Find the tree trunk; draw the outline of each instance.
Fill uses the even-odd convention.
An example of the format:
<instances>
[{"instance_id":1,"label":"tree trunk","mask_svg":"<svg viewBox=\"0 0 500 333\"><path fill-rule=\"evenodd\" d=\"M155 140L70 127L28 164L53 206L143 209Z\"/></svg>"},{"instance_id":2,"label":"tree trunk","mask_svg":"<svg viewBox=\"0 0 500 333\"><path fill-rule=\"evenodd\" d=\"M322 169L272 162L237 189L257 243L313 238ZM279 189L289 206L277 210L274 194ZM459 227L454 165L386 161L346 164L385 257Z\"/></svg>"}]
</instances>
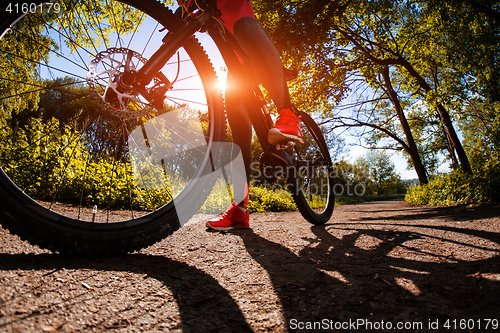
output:
<instances>
[{"instance_id":1,"label":"tree trunk","mask_svg":"<svg viewBox=\"0 0 500 333\"><path fill-rule=\"evenodd\" d=\"M448 152L451 162L452 170L458 170L460 166L459 162L456 155L455 150L452 144L452 140L449 137L449 135L445 127L443 126L442 130L446 138L446 148Z\"/></svg>"},{"instance_id":2,"label":"tree trunk","mask_svg":"<svg viewBox=\"0 0 500 333\"><path fill-rule=\"evenodd\" d=\"M459 138L455 130L449 114L441 103L437 103L437 111L441 120L446 131L447 137L451 142L457 154L461 166L463 170L469 173L471 172L470 164L467 156ZM426 81L420 75L413 67L410 63L403 58L400 57L398 60L403 67L416 79L420 87L427 93L433 90Z\"/></svg>"},{"instance_id":3,"label":"tree trunk","mask_svg":"<svg viewBox=\"0 0 500 333\"><path fill-rule=\"evenodd\" d=\"M383 66L390 65L398 65L404 67L409 73L412 76L416 79L420 87L427 93L433 90L425 80L405 58L395 52L390 53L397 56L394 58L378 59L371 53L369 48L365 48L356 38L357 37L365 41L364 37L357 36L350 31L341 29L337 26L331 27L339 32L351 42L373 62ZM470 163L451 121L449 114L441 103L437 103L437 108L438 114L447 132L447 137L456 152L462 168L466 172L471 173Z\"/></svg>"},{"instance_id":4,"label":"tree trunk","mask_svg":"<svg viewBox=\"0 0 500 333\"><path fill-rule=\"evenodd\" d=\"M417 174L420 184L427 184L428 182L427 172L422 162L408 122L398 98L397 94L394 90L391 83L389 73L389 67L384 65L382 72L384 80L384 84L388 95L395 109L401 124L406 137L407 143L407 149L405 149L410 156L415 170Z\"/></svg>"},{"instance_id":5,"label":"tree trunk","mask_svg":"<svg viewBox=\"0 0 500 333\"><path fill-rule=\"evenodd\" d=\"M447 134L450 140L453 145L458 157L460 164L464 171L471 173L471 169L469 161L464 149L458 136L454 128L449 114L440 102L438 105L438 112L445 128L447 130Z\"/></svg>"}]
</instances>

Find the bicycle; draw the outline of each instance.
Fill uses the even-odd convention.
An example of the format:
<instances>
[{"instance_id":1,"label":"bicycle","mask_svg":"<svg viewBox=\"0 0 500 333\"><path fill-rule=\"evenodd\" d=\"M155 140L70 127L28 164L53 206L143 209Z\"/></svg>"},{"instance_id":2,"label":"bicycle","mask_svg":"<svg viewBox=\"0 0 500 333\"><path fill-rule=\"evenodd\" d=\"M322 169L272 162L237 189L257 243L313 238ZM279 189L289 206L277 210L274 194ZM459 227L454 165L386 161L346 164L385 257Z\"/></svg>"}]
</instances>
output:
<instances>
[{"instance_id":1,"label":"bicycle","mask_svg":"<svg viewBox=\"0 0 500 333\"><path fill-rule=\"evenodd\" d=\"M215 2L198 0L197 6L184 13L153 0L63 0L48 2L38 0L28 3L8 3L0 28L0 76L3 86L0 90L1 129L0 214L2 226L33 244L62 253L92 255L120 254L140 249L167 237L180 227L179 205L201 206L214 184L203 176L224 166L227 136L223 98L212 63L197 38L201 32L211 37L220 52L229 71L237 80L247 82L245 102L256 134L263 150L260 160L261 173L269 183L283 177L300 213L312 224L322 224L330 220L334 207L332 160L321 130L310 115L299 110L305 143L295 146L289 143L272 146L267 143L267 133L273 122L265 100L258 84L239 79L251 76L248 62L242 64L235 53L245 60L245 53L217 18Z\"/></svg>"}]
</instances>

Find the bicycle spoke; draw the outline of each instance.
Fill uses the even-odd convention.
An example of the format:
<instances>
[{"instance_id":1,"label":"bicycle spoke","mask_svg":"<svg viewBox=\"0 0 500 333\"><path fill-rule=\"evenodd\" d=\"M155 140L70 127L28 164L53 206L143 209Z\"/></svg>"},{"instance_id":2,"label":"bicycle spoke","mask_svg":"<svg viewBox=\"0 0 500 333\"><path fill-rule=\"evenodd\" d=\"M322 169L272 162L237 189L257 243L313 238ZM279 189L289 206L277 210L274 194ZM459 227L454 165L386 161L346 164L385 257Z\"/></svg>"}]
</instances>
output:
<instances>
[{"instance_id":1,"label":"bicycle spoke","mask_svg":"<svg viewBox=\"0 0 500 333\"><path fill-rule=\"evenodd\" d=\"M83 205L83 201L85 190L85 181L87 176L88 168L90 164L90 160L92 155L87 150L87 158L85 163L85 167L82 179L82 184L80 194L80 199L78 209L78 214L77 219L80 219L81 217L81 213Z\"/></svg>"},{"instance_id":2,"label":"bicycle spoke","mask_svg":"<svg viewBox=\"0 0 500 333\"><path fill-rule=\"evenodd\" d=\"M67 171L73 157L77 149L77 145L76 145L71 149L71 153L67 160L65 165L59 177L60 179L59 183L56 185L56 189L52 195L52 199L50 204L49 209L52 209L52 206L56 199L58 192L60 188L63 184L66 179L65 174ZM83 136L83 132L74 140L76 141L80 141L81 140ZM75 141L70 142L70 144L74 142Z\"/></svg>"},{"instance_id":3,"label":"bicycle spoke","mask_svg":"<svg viewBox=\"0 0 500 333\"><path fill-rule=\"evenodd\" d=\"M157 31L160 24L158 23L156 23L156 24L148 38L146 43L145 44L143 49L142 50L141 55L145 55L146 54L146 50L151 46L150 44L154 36L156 31ZM129 43L126 48L130 48L130 46L132 42L132 38L131 38ZM137 31L134 31L134 35L136 32ZM142 17L141 18L142 20Z\"/></svg>"},{"instance_id":4,"label":"bicycle spoke","mask_svg":"<svg viewBox=\"0 0 500 333\"><path fill-rule=\"evenodd\" d=\"M202 119L209 109L202 78L194 61L183 47L163 67L160 74L144 89L163 92L164 109L158 112L141 93L130 89L117 88L125 68L140 69L161 43L168 30L161 31L165 26L144 13L121 2L112 0L88 0L83 1L66 1L60 6L65 9L56 14L38 13L28 14L15 24L0 47L0 66L9 59L15 66L3 72L0 81L8 87L0 92L0 103L12 106L12 119L3 123L0 129L3 135L12 141L12 149L0 157L7 173L18 186L48 209L81 221L110 223L125 219L133 219L160 208L172 201L191 182L205 155L207 142L206 119ZM133 136L147 128L149 138ZM134 159L140 160L142 169L135 165ZM128 211L120 214L114 212L119 209ZM175 121L165 121L161 117L171 118ZM154 140L157 146L146 146ZM74 207L72 214L67 206ZM20 45L21 53L15 45Z\"/></svg>"},{"instance_id":5,"label":"bicycle spoke","mask_svg":"<svg viewBox=\"0 0 500 333\"><path fill-rule=\"evenodd\" d=\"M167 99L172 102L177 106L182 106L185 104L193 104L205 106L207 105L206 103L195 101L183 98L179 98L168 96L167 95Z\"/></svg>"}]
</instances>

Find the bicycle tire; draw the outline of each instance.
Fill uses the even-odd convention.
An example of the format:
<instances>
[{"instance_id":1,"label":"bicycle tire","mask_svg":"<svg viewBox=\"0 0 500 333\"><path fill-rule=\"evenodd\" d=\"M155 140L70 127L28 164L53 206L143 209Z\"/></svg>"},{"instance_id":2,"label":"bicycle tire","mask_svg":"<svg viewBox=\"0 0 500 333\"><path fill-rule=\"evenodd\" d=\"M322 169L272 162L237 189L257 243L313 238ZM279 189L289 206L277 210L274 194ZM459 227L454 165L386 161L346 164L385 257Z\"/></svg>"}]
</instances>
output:
<instances>
[{"instance_id":1,"label":"bicycle tire","mask_svg":"<svg viewBox=\"0 0 500 333\"><path fill-rule=\"evenodd\" d=\"M288 181L293 200L302 216L309 222L316 225L320 225L329 221L333 213L335 204L334 185L334 177L333 166L327 145L321 130L311 116L304 112L299 111L298 114L300 118L305 143L296 146L293 150L293 154L295 165L294 172L289 175Z\"/></svg>"},{"instance_id":2,"label":"bicycle tire","mask_svg":"<svg viewBox=\"0 0 500 333\"><path fill-rule=\"evenodd\" d=\"M177 76L172 82L182 85L179 75L182 71L179 66L188 67L194 72L193 76L199 84L198 94L203 101L202 106L207 111L191 110L191 101L180 102L181 98L177 97L172 98L172 104L187 113L198 115L197 119L200 123L198 137L202 136L201 142L206 145L201 149L197 148L197 156L188 161L190 150L176 154L187 160L182 163L192 163L191 167L192 171L185 183L179 185L179 190L174 193L172 182L178 179L173 176L165 180L168 187L164 198L155 195L159 190L153 189L140 192L137 183L137 177L132 181L131 160L130 136L133 129L144 132L144 124L154 118L152 106L135 96L131 97L121 97L120 104L112 104L112 106L124 112L131 111L130 115L121 118L116 115L107 116L86 115L86 124L77 124L81 115L85 111L84 106L79 110L80 114L70 119L65 125L69 127L69 121L73 121L71 130L81 129L78 139L72 139L63 126L65 120L62 116L56 119L59 125L57 130L51 130L47 136L66 136L54 154L53 159L63 158L58 155L66 156L63 165L59 167L57 175L61 178L66 177L66 171L81 171L81 194L78 193L80 204L86 207L79 207L78 218L64 211L68 206L64 205L59 211L57 205L63 196L61 187L62 182L71 182L67 179L57 180L57 184L51 184L56 190L45 188L37 183L43 183L45 175L51 179L57 179L56 175L50 175L49 165L62 164L49 158L44 158L43 165L37 175L35 167L29 172L20 167L24 166L28 169L40 162L36 157L42 155L44 149L50 152L50 144L54 144L49 137L44 140L48 142L45 146L40 144L31 150L28 145L14 155L14 153L7 153L5 148L0 153L0 158L2 165L0 172L0 196L2 200L0 204L0 222L3 227L18 235L23 239L44 248L64 254L93 255L117 255L137 250L155 243L171 234L181 226L173 200L177 198L182 201L193 200L192 206L201 205L208 192L207 189L211 186L201 177L213 168L213 161L218 158L212 154L214 145L225 140L225 118L221 90L214 89L217 83L216 75L209 59L200 43L193 37L184 44L182 54L187 54L186 60L180 58L178 52L177 67ZM45 9L40 9L40 15L32 13L24 15L19 15L19 19L10 19L9 24L10 28L8 32L0 30L0 61L10 58L21 63L26 61L28 68L35 69L28 74L38 76L29 83L0 72L0 80L7 82L16 89L31 87L28 92L13 94L0 91L0 102L4 111L7 102L14 100L22 104L23 100L18 97L28 98L34 96L35 106L25 103L23 107L30 107L34 110L41 105L42 97L47 99L48 92L64 94L64 84L51 86L40 83L36 79L41 80L43 71L53 75L56 71L52 64L57 64L55 61L49 65L48 60L42 56L35 61L37 55L29 56L26 50L15 51L23 54L19 55L8 48L14 37L20 44L19 38L24 36L40 50L46 47L50 55L55 55L68 63L78 63L81 59L85 70L89 70L91 60L87 60L85 56L93 57L95 65L109 66L105 61L114 62L113 56L123 56L129 64L136 60L139 66L143 58L142 53L132 52L133 44L124 44L107 47L103 53L97 44L100 37L89 33L80 40L71 40L73 34L78 37L79 30L75 26L79 24L82 29L95 24L101 29L109 28L109 30L95 31L102 34L102 41L106 43L107 33L113 38L113 30L117 36L115 44L123 37L138 33L140 29L130 28L130 23L139 22L147 22L147 24L159 24L152 29L158 34L160 27L170 31L175 31L180 27L181 21L171 10L159 2L147 0L115 0L111 1L87 0L81 2L85 7L79 7L80 3L75 0L60 2L52 2L52 4L58 4L67 11L61 14L64 18L57 16L55 12L50 13ZM12 129L13 118L15 113L18 123L25 121L18 116L23 113L16 109L11 115L10 124L5 120L6 113L2 114L3 122L1 127L4 132L0 132L3 140L2 146L7 146L7 141L16 142L4 133L24 135L22 140L29 141L35 141L27 133L33 134L35 125L43 129L43 117L33 117L28 120L23 128L19 123L17 128ZM119 172L123 168L127 184L118 190L134 194L139 204L130 204L130 214L116 221L110 221L110 215L116 214L111 210L126 204L121 202L121 198L114 195ZM96 195L84 197L84 193L95 189L91 187L90 180L86 184L87 178L93 180L97 184L104 180L98 179L101 175L89 175L93 172L101 172L99 167L107 169L109 174L105 176L109 184L108 197L103 199ZM80 217L80 210L94 209L98 206L103 209L98 212L103 216L107 214L106 223L97 223L86 218ZM84 56L80 54L71 56L62 55L64 47L68 49L83 47L93 44L94 51L90 52ZM98 76L94 95L104 94L100 98L108 104L116 102L117 96L107 95L100 89ZM133 214L139 214L134 205L141 204L138 193L142 193L141 200L150 200L151 207L139 212L144 215L136 218ZM65 104L57 104L52 106L57 110L58 106L62 111L69 112L69 106L76 106L72 104L84 97L80 96ZM83 8L92 14L106 13L108 17L94 17L95 21L84 21ZM41 203L39 196L50 190L54 190L51 193L53 202L49 205ZM78 155L85 162L78 168L68 161ZM114 127L106 127L115 123L111 119L117 119L122 131L120 134L113 133ZM55 29L48 23L60 26L59 39L53 38L52 34L56 34ZM27 186L18 174L29 174L31 178ZM69 73L71 64L63 69L59 67L60 73ZM20 157L32 154L31 158L22 163ZM84 158L85 150L71 147L78 144L86 148L86 154ZM147 145L150 153L150 141L145 137L143 145ZM106 160L114 161L112 167L104 165ZM89 125L100 125L99 132ZM84 101L89 101L91 93L85 95ZM23 73L19 67L15 71L18 75ZM74 14L74 19L71 23L67 19ZM117 64L112 70L117 70L120 68ZM122 29L131 29L129 34ZM106 117L106 122L98 119ZM129 143L128 149L123 139ZM7 28L7 25L3 22L2 27ZM92 162L97 165L94 171L93 166ZM73 82L69 81L68 86L72 86ZM89 81L89 74L87 74L87 85ZM162 169L166 172L166 168L164 164ZM162 31L161 37L167 33ZM95 131L87 133L91 128ZM103 138L97 136L102 133ZM46 30L47 34L41 37ZM72 150L66 151L69 146ZM192 198L195 193L197 198ZM133 198L128 198L131 203ZM106 208L108 213L103 213ZM94 211L93 218L97 215ZM74 76L80 78L80 74ZM67 109L61 109L67 105ZM79 141L75 145L73 141ZM165 164L164 159L160 163ZM85 168L84 172L79 169ZM96 137L100 140L98 144ZM172 135L173 130L168 134ZM145 47L143 52L147 52ZM95 202L100 199L100 203ZM103 107L98 110L102 111Z\"/></svg>"}]
</instances>

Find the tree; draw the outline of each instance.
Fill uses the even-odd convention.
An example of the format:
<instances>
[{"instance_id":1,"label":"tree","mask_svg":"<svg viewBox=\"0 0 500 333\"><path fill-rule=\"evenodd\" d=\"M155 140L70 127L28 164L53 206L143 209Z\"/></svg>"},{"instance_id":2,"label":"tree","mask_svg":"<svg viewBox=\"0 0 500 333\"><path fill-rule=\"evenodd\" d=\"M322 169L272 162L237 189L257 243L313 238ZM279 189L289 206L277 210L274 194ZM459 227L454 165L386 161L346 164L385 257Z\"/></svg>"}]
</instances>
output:
<instances>
[{"instance_id":1,"label":"tree","mask_svg":"<svg viewBox=\"0 0 500 333\"><path fill-rule=\"evenodd\" d=\"M489 156L498 156L500 144L499 128L500 118L500 22L499 1L471 0L462 1L454 0L447 0L441 1L427 0L423 9L428 15L436 18L433 25L436 32L442 38L436 38L432 41L442 50L440 61L456 73L455 79L439 88L448 93L447 104L452 105L456 111L455 118L460 126L468 153L475 159L478 155L483 155L482 159Z\"/></svg>"},{"instance_id":2,"label":"tree","mask_svg":"<svg viewBox=\"0 0 500 333\"><path fill-rule=\"evenodd\" d=\"M373 66L391 66L395 68L395 75L403 77L406 82L399 85L410 93L414 91L422 91L422 94L436 111L445 131L447 140L456 152L464 170L470 171L470 164L453 125L451 118L442 101L437 95L435 90L424 76L426 70L419 65L422 63L421 52L415 49L415 45L427 40L425 31L423 31L418 19L421 14L419 8L408 2L401 2L392 3L388 2L378 2L369 6L360 13L356 13L353 24L349 21L340 23L334 27L338 38L342 38L350 42L353 46L353 50L357 57L369 63ZM432 58L425 61L432 62ZM385 78L387 83L388 74ZM419 58L420 62L414 60Z\"/></svg>"},{"instance_id":3,"label":"tree","mask_svg":"<svg viewBox=\"0 0 500 333\"><path fill-rule=\"evenodd\" d=\"M389 67L385 65L382 69L382 74L385 94L387 94L393 105L406 138L406 143L401 144L410 157L420 182L422 184L428 184L427 171L423 164L415 141L407 119L397 93L394 89L390 78Z\"/></svg>"},{"instance_id":4,"label":"tree","mask_svg":"<svg viewBox=\"0 0 500 333\"><path fill-rule=\"evenodd\" d=\"M49 47L56 47L53 41L45 37L40 35L41 26L28 24L25 20L17 23L18 29L12 29L2 37L2 43L0 53L0 117L8 119L13 115L27 109L36 109L39 98L40 91L43 90L43 83L37 76L37 64L42 63L49 57ZM29 43L25 43L25 38L22 38L27 34L33 35Z\"/></svg>"},{"instance_id":5,"label":"tree","mask_svg":"<svg viewBox=\"0 0 500 333\"><path fill-rule=\"evenodd\" d=\"M463 169L470 170L470 163L456 132L452 119L445 105L439 89L441 85L431 85L435 76L425 69L436 60L428 55L439 50L436 44L427 52L423 52L422 45L428 43L429 37L437 37L431 26L421 24L426 17L421 6L409 1L341 1L333 3L325 1L306 1L302 2L286 1L274 6L262 0L261 8L274 10L266 17L277 25L274 29L279 45L288 52L289 56L300 61L305 58L322 59L345 71L343 78L348 78L353 70L365 74L372 67L389 66L393 68L392 84L397 83L396 91L403 91L409 96L425 99L438 117L453 153L457 155ZM307 32L303 37L296 35ZM350 85L345 81L344 88ZM304 51L296 51L300 47ZM417 162L416 168L421 169Z\"/></svg>"},{"instance_id":6,"label":"tree","mask_svg":"<svg viewBox=\"0 0 500 333\"><path fill-rule=\"evenodd\" d=\"M400 193L404 187L401 182L399 175L395 171L395 164L390 160L390 156L385 151L377 150L372 150L363 157L358 158L354 164L358 174L367 175L367 187L370 187L372 183L375 187L374 191L378 196L383 195Z\"/></svg>"},{"instance_id":7,"label":"tree","mask_svg":"<svg viewBox=\"0 0 500 333\"><path fill-rule=\"evenodd\" d=\"M383 148L387 149L402 150L410 157L410 163L413 165L421 184L428 183L427 170L420 153L409 123L405 114L401 100L392 85L388 66L382 66L378 69L382 73L375 73L374 69L372 75L378 78L371 80L373 86L381 90L381 96L375 100L373 108L358 111L356 115L351 117L339 116L332 118L337 122L339 127L366 127L374 130L370 132L364 132L365 140L373 149L380 148L380 142L385 138L389 138L397 143L391 144L387 143ZM396 114L399 124L395 121L394 112ZM369 74L364 73L365 77ZM390 100L390 104L386 101ZM376 114L373 110L377 110Z\"/></svg>"}]
</instances>

